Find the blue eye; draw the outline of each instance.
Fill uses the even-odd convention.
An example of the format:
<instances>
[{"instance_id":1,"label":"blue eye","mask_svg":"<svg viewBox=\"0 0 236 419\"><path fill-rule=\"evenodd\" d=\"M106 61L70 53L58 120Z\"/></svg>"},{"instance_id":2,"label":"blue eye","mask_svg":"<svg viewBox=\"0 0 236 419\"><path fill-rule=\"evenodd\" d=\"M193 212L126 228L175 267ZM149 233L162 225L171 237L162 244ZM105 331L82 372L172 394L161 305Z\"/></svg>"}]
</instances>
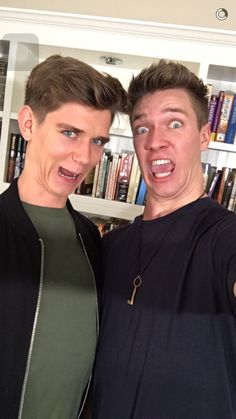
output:
<instances>
[{"instance_id":1,"label":"blue eye","mask_svg":"<svg viewBox=\"0 0 236 419\"><path fill-rule=\"evenodd\" d=\"M76 134L75 131L71 130L64 130L63 133L66 137L74 139L72 138L76 138Z\"/></svg>"},{"instance_id":2,"label":"blue eye","mask_svg":"<svg viewBox=\"0 0 236 419\"><path fill-rule=\"evenodd\" d=\"M149 130L148 128L144 126L140 126L140 127L135 128L135 133L139 135L146 134Z\"/></svg>"},{"instance_id":3,"label":"blue eye","mask_svg":"<svg viewBox=\"0 0 236 419\"><path fill-rule=\"evenodd\" d=\"M182 123L179 121L175 120L171 122L169 126L170 128L177 129L182 127Z\"/></svg>"},{"instance_id":4,"label":"blue eye","mask_svg":"<svg viewBox=\"0 0 236 419\"><path fill-rule=\"evenodd\" d=\"M108 139L104 138L98 138L100 137L92 139L93 144L98 145L96 146L103 147L108 141Z\"/></svg>"}]
</instances>

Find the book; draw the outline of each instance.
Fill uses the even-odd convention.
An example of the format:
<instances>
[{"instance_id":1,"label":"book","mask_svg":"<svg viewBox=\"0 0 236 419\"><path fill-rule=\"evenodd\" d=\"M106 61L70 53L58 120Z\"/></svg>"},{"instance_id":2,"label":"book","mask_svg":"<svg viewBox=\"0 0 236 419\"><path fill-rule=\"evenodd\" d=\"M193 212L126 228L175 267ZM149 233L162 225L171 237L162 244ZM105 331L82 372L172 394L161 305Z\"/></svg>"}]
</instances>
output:
<instances>
[{"instance_id":1,"label":"book","mask_svg":"<svg viewBox=\"0 0 236 419\"><path fill-rule=\"evenodd\" d=\"M104 165L106 165L107 159L107 155L105 151L104 152L100 161L100 163L98 175L96 189L95 193L95 197L99 198L100 197L100 193L102 186L103 179L104 173Z\"/></svg>"},{"instance_id":2,"label":"book","mask_svg":"<svg viewBox=\"0 0 236 419\"><path fill-rule=\"evenodd\" d=\"M220 168L220 170L218 169L215 174L209 187L208 196L212 198L212 199L216 199L218 192L221 179L222 174L222 170Z\"/></svg>"},{"instance_id":3,"label":"book","mask_svg":"<svg viewBox=\"0 0 236 419\"><path fill-rule=\"evenodd\" d=\"M10 148L9 155L7 172L7 176L6 178L7 182L11 182L13 180L14 176L15 166L15 162L16 158L17 150L18 139L17 134L13 133L12 132L11 137Z\"/></svg>"},{"instance_id":4,"label":"book","mask_svg":"<svg viewBox=\"0 0 236 419\"><path fill-rule=\"evenodd\" d=\"M225 183L225 185L221 202L221 205L225 207L226 208L228 208L230 200L234 185L235 181L235 177L236 169L230 169L227 177Z\"/></svg>"},{"instance_id":5,"label":"book","mask_svg":"<svg viewBox=\"0 0 236 419\"><path fill-rule=\"evenodd\" d=\"M135 179L134 184L134 185L131 201L132 204L135 204L136 199L139 186L141 177L141 171L140 166L138 166Z\"/></svg>"},{"instance_id":6,"label":"book","mask_svg":"<svg viewBox=\"0 0 236 419\"><path fill-rule=\"evenodd\" d=\"M14 176L14 178L20 177L19 176L21 172L22 164L22 156L23 152L24 142L25 141L21 134L17 134L17 149L15 161Z\"/></svg>"},{"instance_id":7,"label":"book","mask_svg":"<svg viewBox=\"0 0 236 419\"><path fill-rule=\"evenodd\" d=\"M216 172L216 167L211 165L210 163L202 163L203 177L203 186L206 193L210 192L209 191L210 186L212 182L214 176Z\"/></svg>"},{"instance_id":8,"label":"book","mask_svg":"<svg viewBox=\"0 0 236 419\"><path fill-rule=\"evenodd\" d=\"M114 198L116 187L117 175L119 164L120 157L119 153L113 153L112 160L109 170L109 176L106 190L105 199L111 200L115 199Z\"/></svg>"},{"instance_id":9,"label":"book","mask_svg":"<svg viewBox=\"0 0 236 419\"><path fill-rule=\"evenodd\" d=\"M228 123L234 98L234 94L230 93L225 93L220 116L216 132L215 141L222 142L224 142L227 130Z\"/></svg>"},{"instance_id":10,"label":"book","mask_svg":"<svg viewBox=\"0 0 236 419\"><path fill-rule=\"evenodd\" d=\"M95 166L88 174L84 180L81 184L79 189L79 193L82 195L92 195L93 184L95 172Z\"/></svg>"},{"instance_id":11,"label":"book","mask_svg":"<svg viewBox=\"0 0 236 419\"><path fill-rule=\"evenodd\" d=\"M225 143L232 144L234 143L236 130L236 95L235 93L234 97L230 115L229 118L227 130L225 137Z\"/></svg>"},{"instance_id":12,"label":"book","mask_svg":"<svg viewBox=\"0 0 236 419\"><path fill-rule=\"evenodd\" d=\"M140 183L136 199L135 203L138 205L143 205L144 203L147 191L147 187L143 177L142 176Z\"/></svg>"},{"instance_id":13,"label":"book","mask_svg":"<svg viewBox=\"0 0 236 419\"><path fill-rule=\"evenodd\" d=\"M104 192L103 194L105 184L107 169L111 152L109 149L109 151L105 151L101 163L99 173L98 182L96 192L96 197L101 198L105 197L104 196Z\"/></svg>"},{"instance_id":14,"label":"book","mask_svg":"<svg viewBox=\"0 0 236 419\"><path fill-rule=\"evenodd\" d=\"M116 200L125 202L127 198L128 189L129 181L131 170L133 158L134 153L128 152L124 152L121 154L121 158L119 171L117 181Z\"/></svg>"},{"instance_id":15,"label":"book","mask_svg":"<svg viewBox=\"0 0 236 419\"><path fill-rule=\"evenodd\" d=\"M210 128L211 132L213 128L213 123L215 115L217 105L218 101L218 96L216 95L212 95L210 100L208 114L208 121Z\"/></svg>"},{"instance_id":16,"label":"book","mask_svg":"<svg viewBox=\"0 0 236 419\"><path fill-rule=\"evenodd\" d=\"M100 197L104 199L106 195L107 184L109 179L108 179L111 173L111 169L110 171L112 165L113 155L111 154L109 154L107 158L107 160L106 167L104 169L105 173L103 181L103 184L100 193Z\"/></svg>"},{"instance_id":17,"label":"book","mask_svg":"<svg viewBox=\"0 0 236 419\"><path fill-rule=\"evenodd\" d=\"M131 203L132 202L132 198L135 184L136 175L139 165L138 161L137 156L135 153L134 156L131 171L129 182L129 184L126 201L127 203Z\"/></svg>"},{"instance_id":18,"label":"book","mask_svg":"<svg viewBox=\"0 0 236 419\"><path fill-rule=\"evenodd\" d=\"M22 153L21 160L20 169L20 173L22 172L24 168L25 160L26 150L28 142L23 139Z\"/></svg>"},{"instance_id":19,"label":"book","mask_svg":"<svg viewBox=\"0 0 236 419\"><path fill-rule=\"evenodd\" d=\"M227 167L223 167L222 170L221 176L219 184L219 187L215 198L219 204L221 204L223 200L224 193L228 179L230 172L231 169Z\"/></svg>"},{"instance_id":20,"label":"book","mask_svg":"<svg viewBox=\"0 0 236 419\"><path fill-rule=\"evenodd\" d=\"M214 117L212 124L212 126L210 140L213 141L215 140L216 133L218 125L221 112L221 110L224 98L225 92L222 90L221 90L218 95L217 104Z\"/></svg>"},{"instance_id":21,"label":"book","mask_svg":"<svg viewBox=\"0 0 236 419\"><path fill-rule=\"evenodd\" d=\"M211 83L207 83L207 94L208 102L208 106L210 106L211 96L212 98L213 85Z\"/></svg>"},{"instance_id":22,"label":"book","mask_svg":"<svg viewBox=\"0 0 236 419\"><path fill-rule=\"evenodd\" d=\"M236 199L236 169L233 169L232 175L234 179L232 180L234 181L233 186L230 197L228 205L228 209L231 211L235 211L234 210Z\"/></svg>"},{"instance_id":23,"label":"book","mask_svg":"<svg viewBox=\"0 0 236 419\"><path fill-rule=\"evenodd\" d=\"M93 197L95 197L96 193L97 184L98 180L98 176L100 167L100 160L95 167L94 179L93 180L92 196Z\"/></svg>"}]
</instances>

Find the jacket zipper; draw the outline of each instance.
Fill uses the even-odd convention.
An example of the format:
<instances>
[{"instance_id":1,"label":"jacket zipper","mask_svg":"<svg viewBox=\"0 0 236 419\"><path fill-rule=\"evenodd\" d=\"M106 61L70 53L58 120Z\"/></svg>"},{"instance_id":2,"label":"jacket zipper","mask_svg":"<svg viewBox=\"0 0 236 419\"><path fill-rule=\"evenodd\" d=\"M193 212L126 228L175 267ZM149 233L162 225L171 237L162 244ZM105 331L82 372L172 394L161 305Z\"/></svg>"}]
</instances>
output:
<instances>
[{"instance_id":1,"label":"jacket zipper","mask_svg":"<svg viewBox=\"0 0 236 419\"><path fill-rule=\"evenodd\" d=\"M97 288L96 284L95 275L90 261L84 244L83 239L80 233L78 235L84 252L85 256L92 274L96 294L96 298L97 296ZM76 418L76 419L80 419L79 418L83 410L87 397L91 381L92 375L90 375L87 386L83 401L79 412ZM97 330L97 337L99 334L99 322L98 303L97 298L96 299L96 312Z\"/></svg>"},{"instance_id":2,"label":"jacket zipper","mask_svg":"<svg viewBox=\"0 0 236 419\"><path fill-rule=\"evenodd\" d=\"M26 387L28 379L29 372L32 354L35 336L35 334L38 318L41 300L43 284L43 279L44 257L44 245L43 240L39 238L39 241L41 245L41 257L40 276L40 280L39 287L38 296L35 314L32 332L31 337L30 344L27 361L25 374L23 384L21 395L20 405L19 408L18 419L21 419L22 417L23 408L25 395Z\"/></svg>"}]
</instances>

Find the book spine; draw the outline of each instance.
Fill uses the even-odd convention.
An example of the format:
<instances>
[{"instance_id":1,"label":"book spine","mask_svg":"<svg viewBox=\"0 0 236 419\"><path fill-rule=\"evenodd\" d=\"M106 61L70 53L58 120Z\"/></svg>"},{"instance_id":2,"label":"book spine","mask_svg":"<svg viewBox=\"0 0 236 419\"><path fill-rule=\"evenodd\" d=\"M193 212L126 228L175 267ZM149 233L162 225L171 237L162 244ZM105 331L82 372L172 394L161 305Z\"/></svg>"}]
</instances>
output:
<instances>
[{"instance_id":1,"label":"book spine","mask_svg":"<svg viewBox=\"0 0 236 419\"><path fill-rule=\"evenodd\" d=\"M119 155L118 153L114 153L110 169L110 173L108 181L106 193L105 198L109 200L112 200L114 196L114 191L116 183L117 169L118 164L119 160Z\"/></svg>"},{"instance_id":2,"label":"book spine","mask_svg":"<svg viewBox=\"0 0 236 419\"><path fill-rule=\"evenodd\" d=\"M236 128L236 95L234 95L234 99L233 102L229 119L228 124L227 130L225 138L225 143L232 144L234 143Z\"/></svg>"},{"instance_id":3,"label":"book spine","mask_svg":"<svg viewBox=\"0 0 236 419\"><path fill-rule=\"evenodd\" d=\"M215 174L209 187L209 189L208 196L212 198L213 198L216 193L217 190L218 192L218 187L221 178L222 172L222 170L217 170Z\"/></svg>"},{"instance_id":4,"label":"book spine","mask_svg":"<svg viewBox=\"0 0 236 419\"><path fill-rule=\"evenodd\" d=\"M11 135L11 139L9 156L7 174L7 179L6 177L7 182L11 182L13 180L15 168L15 163L17 151L17 143L18 139L17 134L12 133Z\"/></svg>"},{"instance_id":5,"label":"book spine","mask_svg":"<svg viewBox=\"0 0 236 419\"><path fill-rule=\"evenodd\" d=\"M21 172L21 162L22 158L23 144L24 139L23 138L20 134L17 134L18 139L16 140L18 141L17 148L17 152L15 161L14 178L20 177L19 176Z\"/></svg>"},{"instance_id":6,"label":"book spine","mask_svg":"<svg viewBox=\"0 0 236 419\"><path fill-rule=\"evenodd\" d=\"M236 169L233 169L233 186L229 201L228 208L231 211L233 211L234 203L236 195Z\"/></svg>"},{"instance_id":7,"label":"book spine","mask_svg":"<svg viewBox=\"0 0 236 419\"><path fill-rule=\"evenodd\" d=\"M228 208L234 184L235 175L234 173L234 169L230 169L228 176L226 180L223 194L221 204L223 206L226 208Z\"/></svg>"},{"instance_id":8,"label":"book spine","mask_svg":"<svg viewBox=\"0 0 236 419\"><path fill-rule=\"evenodd\" d=\"M225 190L227 182L231 169L227 167L223 167L222 170L222 174L221 178L217 195L216 199L219 204L221 204L222 203Z\"/></svg>"},{"instance_id":9,"label":"book spine","mask_svg":"<svg viewBox=\"0 0 236 419\"><path fill-rule=\"evenodd\" d=\"M93 183L92 193L92 197L95 197L96 195L96 191L98 179L98 177L100 166L100 162L98 162L95 168L95 171Z\"/></svg>"},{"instance_id":10,"label":"book spine","mask_svg":"<svg viewBox=\"0 0 236 419\"><path fill-rule=\"evenodd\" d=\"M147 190L146 184L143 177L142 176L141 180L137 196L135 204L136 203L138 205L143 205L144 203Z\"/></svg>"},{"instance_id":11,"label":"book spine","mask_svg":"<svg viewBox=\"0 0 236 419\"><path fill-rule=\"evenodd\" d=\"M217 95L212 95L211 98L209 105L208 119L209 127L210 125L210 129L212 132L214 118L216 110L218 99Z\"/></svg>"},{"instance_id":12,"label":"book spine","mask_svg":"<svg viewBox=\"0 0 236 419\"><path fill-rule=\"evenodd\" d=\"M139 166L138 166L136 174L132 196L131 203L134 204L136 200L138 190L140 182L141 176L141 171Z\"/></svg>"},{"instance_id":13,"label":"book spine","mask_svg":"<svg viewBox=\"0 0 236 419\"><path fill-rule=\"evenodd\" d=\"M98 175L97 184L96 188L95 197L99 198L100 194L101 185L103 173L104 164L106 159L107 159L107 157L105 153L106 152L104 152L100 162L99 172Z\"/></svg>"},{"instance_id":14,"label":"book spine","mask_svg":"<svg viewBox=\"0 0 236 419\"><path fill-rule=\"evenodd\" d=\"M225 93L224 100L222 105L220 117L215 138L215 141L222 142L224 142L227 130L228 123L234 98L234 95L229 93Z\"/></svg>"},{"instance_id":15,"label":"book spine","mask_svg":"<svg viewBox=\"0 0 236 419\"><path fill-rule=\"evenodd\" d=\"M111 153L109 156L108 154L106 166L104 170L105 170L105 174L104 176L102 188L100 192L100 197L104 199L105 198L109 174L112 163L112 160L113 158Z\"/></svg>"},{"instance_id":16,"label":"book spine","mask_svg":"<svg viewBox=\"0 0 236 419\"><path fill-rule=\"evenodd\" d=\"M131 203L132 199L132 196L134 188L135 181L138 165L138 161L137 156L138 155L134 154L133 163L132 165L130 177L128 190L126 202L129 203Z\"/></svg>"},{"instance_id":17,"label":"book spine","mask_svg":"<svg viewBox=\"0 0 236 419\"><path fill-rule=\"evenodd\" d=\"M123 153L123 155L121 159L120 169L118 179L117 189L116 196L116 200L120 201L125 202L127 198L129 180L130 176L133 158L133 153Z\"/></svg>"},{"instance_id":18,"label":"book spine","mask_svg":"<svg viewBox=\"0 0 236 419\"><path fill-rule=\"evenodd\" d=\"M212 127L210 139L212 141L216 140L215 139L217 129L220 116L221 112L222 104L223 104L224 96L225 92L224 91L220 91L218 97L217 105L214 118L212 125Z\"/></svg>"}]
</instances>

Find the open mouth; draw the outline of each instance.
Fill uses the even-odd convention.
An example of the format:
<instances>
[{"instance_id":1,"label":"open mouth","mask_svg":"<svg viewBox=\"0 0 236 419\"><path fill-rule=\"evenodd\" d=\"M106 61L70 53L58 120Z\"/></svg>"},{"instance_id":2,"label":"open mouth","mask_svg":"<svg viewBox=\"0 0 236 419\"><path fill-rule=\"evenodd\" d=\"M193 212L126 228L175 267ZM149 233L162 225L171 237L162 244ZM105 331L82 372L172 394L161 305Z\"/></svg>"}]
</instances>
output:
<instances>
[{"instance_id":1,"label":"open mouth","mask_svg":"<svg viewBox=\"0 0 236 419\"><path fill-rule=\"evenodd\" d=\"M158 160L153 160L151 163L151 171L154 177L158 179L161 179L169 177L173 171L175 167L175 166L171 160L167 159L156 159Z\"/></svg>"},{"instance_id":2,"label":"open mouth","mask_svg":"<svg viewBox=\"0 0 236 419\"><path fill-rule=\"evenodd\" d=\"M64 168L60 167L58 172L60 177L62 177L66 179L74 181L78 180L80 175L76 173L70 171Z\"/></svg>"}]
</instances>

